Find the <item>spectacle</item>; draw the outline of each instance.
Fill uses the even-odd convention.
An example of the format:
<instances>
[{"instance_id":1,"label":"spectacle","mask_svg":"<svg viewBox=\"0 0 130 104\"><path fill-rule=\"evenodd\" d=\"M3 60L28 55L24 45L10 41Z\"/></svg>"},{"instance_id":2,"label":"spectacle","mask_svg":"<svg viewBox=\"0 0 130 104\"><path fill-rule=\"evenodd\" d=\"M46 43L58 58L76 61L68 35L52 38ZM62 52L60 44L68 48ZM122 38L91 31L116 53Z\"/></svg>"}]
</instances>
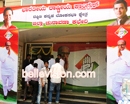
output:
<instances>
[{"instance_id":1,"label":"spectacle","mask_svg":"<svg viewBox=\"0 0 130 104\"><path fill-rule=\"evenodd\" d=\"M125 46L127 44L118 44L118 46Z\"/></svg>"}]
</instances>

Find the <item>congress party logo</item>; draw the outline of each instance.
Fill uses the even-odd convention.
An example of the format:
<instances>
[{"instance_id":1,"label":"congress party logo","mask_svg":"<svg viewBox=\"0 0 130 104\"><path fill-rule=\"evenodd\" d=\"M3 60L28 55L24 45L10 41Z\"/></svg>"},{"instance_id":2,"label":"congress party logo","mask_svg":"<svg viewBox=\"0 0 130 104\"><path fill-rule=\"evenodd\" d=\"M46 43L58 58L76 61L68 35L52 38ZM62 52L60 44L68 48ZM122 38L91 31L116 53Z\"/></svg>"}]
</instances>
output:
<instances>
[{"instance_id":1,"label":"congress party logo","mask_svg":"<svg viewBox=\"0 0 130 104\"><path fill-rule=\"evenodd\" d=\"M118 37L122 38L129 32L121 26L122 27L119 27L115 33Z\"/></svg>"},{"instance_id":2,"label":"congress party logo","mask_svg":"<svg viewBox=\"0 0 130 104\"><path fill-rule=\"evenodd\" d=\"M92 63L91 61L91 57L87 54L75 65L79 70L86 71L90 70L93 71L99 66L97 62L93 61Z\"/></svg>"},{"instance_id":3,"label":"congress party logo","mask_svg":"<svg viewBox=\"0 0 130 104\"><path fill-rule=\"evenodd\" d=\"M8 41L13 35L10 31L7 31L4 36Z\"/></svg>"}]
</instances>

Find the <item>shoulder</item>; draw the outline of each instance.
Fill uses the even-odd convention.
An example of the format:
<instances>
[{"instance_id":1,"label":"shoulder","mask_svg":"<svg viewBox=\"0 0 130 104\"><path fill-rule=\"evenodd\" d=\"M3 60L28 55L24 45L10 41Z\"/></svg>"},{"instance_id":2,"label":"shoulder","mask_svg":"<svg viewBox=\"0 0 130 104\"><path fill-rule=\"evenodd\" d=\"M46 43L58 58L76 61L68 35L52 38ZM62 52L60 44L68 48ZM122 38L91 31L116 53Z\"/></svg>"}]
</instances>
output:
<instances>
[{"instance_id":1,"label":"shoulder","mask_svg":"<svg viewBox=\"0 0 130 104\"><path fill-rule=\"evenodd\" d=\"M125 25L130 25L130 17L125 23Z\"/></svg>"},{"instance_id":2,"label":"shoulder","mask_svg":"<svg viewBox=\"0 0 130 104\"><path fill-rule=\"evenodd\" d=\"M43 67L41 70L45 70L47 68Z\"/></svg>"},{"instance_id":3,"label":"shoulder","mask_svg":"<svg viewBox=\"0 0 130 104\"><path fill-rule=\"evenodd\" d=\"M8 28L13 29L17 29L17 27L13 25L12 25Z\"/></svg>"},{"instance_id":4,"label":"shoulder","mask_svg":"<svg viewBox=\"0 0 130 104\"><path fill-rule=\"evenodd\" d=\"M38 61L37 59L33 61L35 62L34 63Z\"/></svg>"},{"instance_id":5,"label":"shoulder","mask_svg":"<svg viewBox=\"0 0 130 104\"><path fill-rule=\"evenodd\" d=\"M113 26L117 25L117 22L115 21L107 25L109 26Z\"/></svg>"}]
</instances>

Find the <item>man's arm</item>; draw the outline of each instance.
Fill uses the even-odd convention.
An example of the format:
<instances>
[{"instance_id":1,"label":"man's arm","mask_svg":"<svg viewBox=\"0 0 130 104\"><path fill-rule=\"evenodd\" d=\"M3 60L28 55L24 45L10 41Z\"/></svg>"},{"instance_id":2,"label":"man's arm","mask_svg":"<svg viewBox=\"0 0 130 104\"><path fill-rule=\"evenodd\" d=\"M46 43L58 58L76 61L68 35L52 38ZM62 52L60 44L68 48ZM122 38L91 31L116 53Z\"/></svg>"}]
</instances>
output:
<instances>
[{"instance_id":1,"label":"man's arm","mask_svg":"<svg viewBox=\"0 0 130 104\"><path fill-rule=\"evenodd\" d=\"M125 50L125 51L121 53L123 54L119 57L127 64L125 65L130 66L130 51Z\"/></svg>"},{"instance_id":2,"label":"man's arm","mask_svg":"<svg viewBox=\"0 0 130 104\"><path fill-rule=\"evenodd\" d=\"M66 85L66 78L65 74L66 76L65 69L62 67L61 71L62 69L62 77L64 80L64 85Z\"/></svg>"},{"instance_id":3,"label":"man's arm","mask_svg":"<svg viewBox=\"0 0 130 104\"><path fill-rule=\"evenodd\" d=\"M120 60L119 53L120 55L118 48L112 48L108 47L107 50L107 63L111 64L115 63L119 58Z\"/></svg>"}]
</instances>

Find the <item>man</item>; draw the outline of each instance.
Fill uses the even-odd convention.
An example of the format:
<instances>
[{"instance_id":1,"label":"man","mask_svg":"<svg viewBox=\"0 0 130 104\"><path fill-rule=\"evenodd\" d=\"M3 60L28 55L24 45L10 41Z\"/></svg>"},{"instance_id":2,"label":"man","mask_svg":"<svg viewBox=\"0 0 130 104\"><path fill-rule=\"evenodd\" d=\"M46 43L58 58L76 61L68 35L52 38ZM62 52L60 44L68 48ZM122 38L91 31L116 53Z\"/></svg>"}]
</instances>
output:
<instances>
[{"instance_id":1,"label":"man","mask_svg":"<svg viewBox=\"0 0 130 104\"><path fill-rule=\"evenodd\" d=\"M114 4L114 11L116 15L117 19L117 20L110 24L109 25L109 26L122 25L129 25L130 24L130 20L127 15L126 13L128 9L127 8L127 2L124 0L116 0Z\"/></svg>"},{"instance_id":2,"label":"man","mask_svg":"<svg viewBox=\"0 0 130 104\"><path fill-rule=\"evenodd\" d=\"M38 64L38 66L39 72L44 66L44 62L40 59L42 58L41 55L38 55L36 60L33 60L35 61L33 62Z\"/></svg>"},{"instance_id":3,"label":"man","mask_svg":"<svg viewBox=\"0 0 130 104\"><path fill-rule=\"evenodd\" d=\"M27 54L26 58L23 62L22 70L23 68L25 71L25 67L29 65L31 61L31 55L29 54ZM26 78L22 78L22 89L25 89L25 84L26 86L25 82L26 84L25 79Z\"/></svg>"},{"instance_id":4,"label":"man","mask_svg":"<svg viewBox=\"0 0 130 104\"><path fill-rule=\"evenodd\" d=\"M37 98L37 104L40 104L42 93L42 87L44 87L44 100L45 104L47 104L47 93L48 83L48 79L47 79L49 74L49 70L48 63L49 65L48 61L45 61L44 63L45 67L44 67L39 71L41 72L42 70L43 74L43 77L39 78L39 90Z\"/></svg>"},{"instance_id":5,"label":"man","mask_svg":"<svg viewBox=\"0 0 130 104\"><path fill-rule=\"evenodd\" d=\"M25 83L24 88L24 97L23 101L25 101L27 98L28 87L29 89L28 85L27 87L28 76L26 76L25 79L24 85ZM31 60L29 66L28 64L25 68L25 70L28 74L30 70L34 69L33 62L33 60Z\"/></svg>"},{"instance_id":6,"label":"man","mask_svg":"<svg viewBox=\"0 0 130 104\"><path fill-rule=\"evenodd\" d=\"M130 78L130 50L129 52L126 48L126 41L124 40L119 40L117 43L117 47L113 48L108 47L107 49L107 53L108 57L107 56L108 70L108 79L111 79L112 79L111 82L110 81L110 80L107 81L108 84L111 83L113 84L110 85L112 85L111 88L114 98L115 97L117 104L121 99L122 101L122 94L121 92L122 82L124 78Z\"/></svg>"},{"instance_id":7,"label":"man","mask_svg":"<svg viewBox=\"0 0 130 104\"><path fill-rule=\"evenodd\" d=\"M68 62L68 58L70 53L70 49L66 46L62 46L58 48L58 55L59 53L64 61L64 67L66 71L68 68L69 63Z\"/></svg>"},{"instance_id":8,"label":"man","mask_svg":"<svg viewBox=\"0 0 130 104\"><path fill-rule=\"evenodd\" d=\"M23 62L23 67L22 67L25 71L25 67L30 64L31 59L31 55L29 54L27 54L26 58Z\"/></svg>"},{"instance_id":9,"label":"man","mask_svg":"<svg viewBox=\"0 0 130 104\"><path fill-rule=\"evenodd\" d=\"M60 61L59 63L64 67L65 62L64 61L61 56L61 54L58 54L57 57L58 59L59 57Z\"/></svg>"},{"instance_id":10,"label":"man","mask_svg":"<svg viewBox=\"0 0 130 104\"><path fill-rule=\"evenodd\" d=\"M53 55L50 55L50 60L48 61L49 63L49 67L50 69L52 65L55 64L55 60Z\"/></svg>"},{"instance_id":11,"label":"man","mask_svg":"<svg viewBox=\"0 0 130 104\"><path fill-rule=\"evenodd\" d=\"M37 100L38 90L38 77L33 77L35 76L31 77L28 77L27 82L28 87L30 85L31 84L33 88L32 92L33 92L32 100L31 104L35 104L36 100ZM39 64L35 63L33 64L34 68L29 71L33 72L35 75L35 72L39 72L39 71L38 67L37 69L38 65ZM29 82L30 80L30 83Z\"/></svg>"},{"instance_id":12,"label":"man","mask_svg":"<svg viewBox=\"0 0 130 104\"><path fill-rule=\"evenodd\" d=\"M1 52L0 56L1 68L1 75L3 87L4 99L7 99L8 92L11 91L12 87L13 89L14 81L14 74L16 71L17 66L17 62L16 61L17 57L14 56L16 56L14 52L12 51L10 45L11 47L11 43L12 42L8 41L5 43L5 47L1 50L0 54Z\"/></svg>"},{"instance_id":13,"label":"man","mask_svg":"<svg viewBox=\"0 0 130 104\"><path fill-rule=\"evenodd\" d=\"M59 58L56 58L55 61L56 63L53 65L52 66L50 70L50 75L51 79L50 84L49 95L49 99L48 104L52 104L52 94L54 90L55 86L56 88L56 102L55 100L56 104L59 104L60 94L60 89L61 79L65 74L65 72L63 66L58 63L60 62Z\"/></svg>"}]
</instances>

